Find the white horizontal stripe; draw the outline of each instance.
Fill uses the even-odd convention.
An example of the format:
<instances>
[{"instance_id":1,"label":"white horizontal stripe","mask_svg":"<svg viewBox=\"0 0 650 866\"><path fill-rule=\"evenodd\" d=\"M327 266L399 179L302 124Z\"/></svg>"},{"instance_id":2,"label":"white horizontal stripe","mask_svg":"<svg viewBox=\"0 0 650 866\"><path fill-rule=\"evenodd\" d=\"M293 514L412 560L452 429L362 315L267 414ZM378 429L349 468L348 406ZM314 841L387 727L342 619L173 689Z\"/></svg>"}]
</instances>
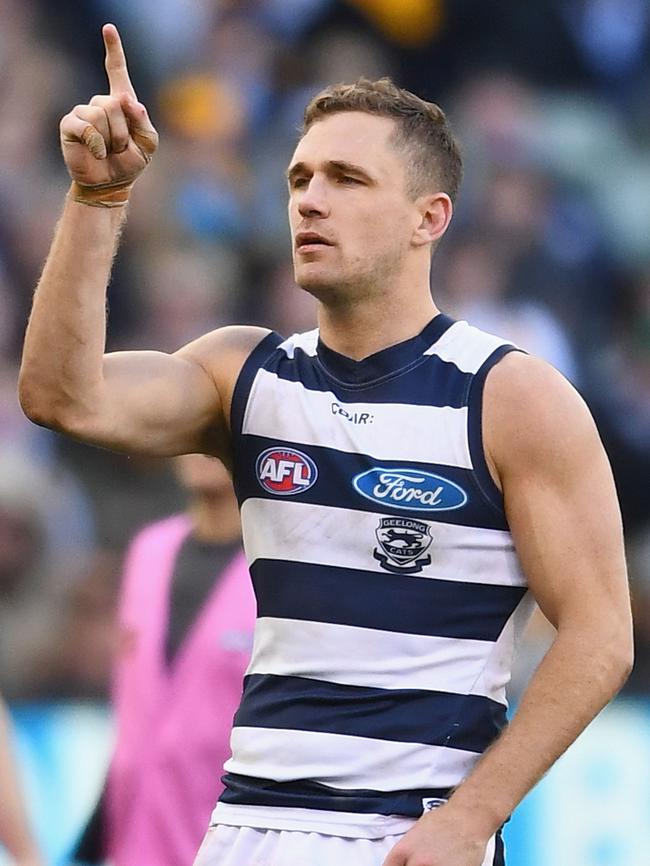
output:
<instances>
[{"instance_id":1,"label":"white horizontal stripe","mask_svg":"<svg viewBox=\"0 0 650 866\"><path fill-rule=\"evenodd\" d=\"M287 560L386 573L372 555L378 544L375 533L382 515L376 513L314 505L279 498L274 500L247 499L242 506L244 545L250 565L258 558ZM425 553L432 559L416 576L476 583L513 586L526 586L526 579L522 574L509 532L445 524L428 519L432 541Z\"/></svg>"},{"instance_id":2,"label":"white horizontal stripe","mask_svg":"<svg viewBox=\"0 0 650 866\"><path fill-rule=\"evenodd\" d=\"M406 833L415 823L415 819L402 816L355 812L335 811L306 808L241 805L219 802L212 813L211 825L226 825L245 828L252 827L267 829L292 830L325 834L327 840L317 839L318 850L322 852L322 843L334 839L346 842L353 838L370 839L383 839L392 835ZM330 866L334 863L359 866L359 859L350 859L350 850L337 854L336 859L326 859L322 862ZM235 866L243 866L240 858ZM310 859L309 866L314 866L314 862Z\"/></svg>"},{"instance_id":3,"label":"white horizontal stripe","mask_svg":"<svg viewBox=\"0 0 650 866\"><path fill-rule=\"evenodd\" d=\"M379 460L403 461L408 466L413 462L438 463L465 468L472 468L467 438L467 409L397 404L343 403L330 392L310 391L299 382L285 381L267 370L260 370L253 383L244 418L243 433L268 437L275 440L329 447L343 452L368 454ZM333 410L332 405L344 406L348 413L368 413L373 423L355 424Z\"/></svg>"},{"instance_id":4,"label":"white horizontal stripe","mask_svg":"<svg viewBox=\"0 0 650 866\"><path fill-rule=\"evenodd\" d=\"M502 338L484 332L470 325L464 321L459 321L454 324L444 333L440 339L424 352L425 355L435 355L445 361L453 362L462 372L476 373L488 357L500 346L508 342Z\"/></svg>"},{"instance_id":5,"label":"white horizontal stripe","mask_svg":"<svg viewBox=\"0 0 650 866\"><path fill-rule=\"evenodd\" d=\"M490 691L496 700L507 706L506 688L510 681L513 658L519 644L521 636L536 605L532 592L527 592L523 597L507 622L492 649L485 666L471 689L471 694L478 695L485 695Z\"/></svg>"},{"instance_id":6,"label":"white horizontal stripe","mask_svg":"<svg viewBox=\"0 0 650 866\"><path fill-rule=\"evenodd\" d=\"M284 351L288 358L294 358L296 348L302 349L308 356L316 356L317 345L319 334L318 328L307 332L295 334L288 338L277 347Z\"/></svg>"},{"instance_id":7,"label":"white horizontal stripe","mask_svg":"<svg viewBox=\"0 0 650 866\"><path fill-rule=\"evenodd\" d=\"M346 685L387 689L410 689L482 695L505 703L503 684L493 687L483 672L494 646L494 642L445 638L423 635L412 635L336 624L263 617L256 621L253 653L247 673L302 677ZM479 677L482 683L475 687Z\"/></svg>"},{"instance_id":8,"label":"white horizontal stripe","mask_svg":"<svg viewBox=\"0 0 650 866\"><path fill-rule=\"evenodd\" d=\"M433 787L450 787L459 783L479 757L476 753L439 746L397 742L354 736L287 729L273 729L253 727L234 727L231 736L232 757L223 765L226 772L265 778L280 782L304 779L344 789L362 788L380 791Z\"/></svg>"}]
</instances>

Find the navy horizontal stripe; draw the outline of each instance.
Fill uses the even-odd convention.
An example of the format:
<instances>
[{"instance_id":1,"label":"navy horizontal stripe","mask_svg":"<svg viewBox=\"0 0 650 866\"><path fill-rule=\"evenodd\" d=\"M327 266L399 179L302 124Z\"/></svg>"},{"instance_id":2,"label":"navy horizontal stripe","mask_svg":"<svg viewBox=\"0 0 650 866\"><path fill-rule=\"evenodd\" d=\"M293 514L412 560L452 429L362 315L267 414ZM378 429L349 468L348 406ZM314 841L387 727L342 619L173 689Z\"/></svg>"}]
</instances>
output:
<instances>
[{"instance_id":1,"label":"navy horizontal stripe","mask_svg":"<svg viewBox=\"0 0 650 866\"><path fill-rule=\"evenodd\" d=\"M506 723L506 707L486 697L409 689L383 689L336 684L313 679L262 674L245 676L242 702L235 716L234 726L297 730L354 736L399 742L435 745L481 753L489 746Z\"/></svg>"},{"instance_id":2,"label":"navy horizontal stripe","mask_svg":"<svg viewBox=\"0 0 650 866\"><path fill-rule=\"evenodd\" d=\"M262 487L257 478L256 469L257 458L265 450L271 447L295 449L311 457L318 469L318 478L313 486L293 497L293 501L339 508L346 508L374 513L488 529L508 530L508 525L504 514L496 510L491 502L487 501L477 482L472 470L432 463L424 463L413 461L377 459L369 455L344 452L330 448L247 434L236 439L235 466L236 492L241 505L248 498L278 499L276 495ZM458 485L468 496L466 504L459 508L447 510L426 510L415 508L391 507L384 501L369 500L353 487L353 480L357 475L377 467L385 468L421 470L438 475Z\"/></svg>"},{"instance_id":3,"label":"navy horizontal stripe","mask_svg":"<svg viewBox=\"0 0 650 866\"><path fill-rule=\"evenodd\" d=\"M288 358L282 350L276 351L263 368L274 373L283 380L300 383L308 390L322 392L332 392L337 399L343 402L361 402L377 404L382 403L460 408L466 405L473 374L461 371L453 362L445 361L434 355L420 355L409 365L371 384L350 384L339 380L326 369L317 356L310 356L303 349L295 348L293 358Z\"/></svg>"},{"instance_id":4,"label":"navy horizontal stripe","mask_svg":"<svg viewBox=\"0 0 650 866\"><path fill-rule=\"evenodd\" d=\"M526 592L526 588L460 582L358 570L280 560L257 559L250 568L257 600L259 616L312 621L374 629L393 632L461 639L496 641L505 625Z\"/></svg>"},{"instance_id":5,"label":"navy horizontal stripe","mask_svg":"<svg viewBox=\"0 0 650 866\"><path fill-rule=\"evenodd\" d=\"M302 779L290 782L277 782L272 780L227 773L221 778L225 788L219 799L223 802L231 804L309 808L332 811L343 811L364 814L404 815L418 818L423 812L422 802L424 798L447 799L450 795L451 789L434 788L391 791L387 792L363 789L341 789Z\"/></svg>"}]
</instances>

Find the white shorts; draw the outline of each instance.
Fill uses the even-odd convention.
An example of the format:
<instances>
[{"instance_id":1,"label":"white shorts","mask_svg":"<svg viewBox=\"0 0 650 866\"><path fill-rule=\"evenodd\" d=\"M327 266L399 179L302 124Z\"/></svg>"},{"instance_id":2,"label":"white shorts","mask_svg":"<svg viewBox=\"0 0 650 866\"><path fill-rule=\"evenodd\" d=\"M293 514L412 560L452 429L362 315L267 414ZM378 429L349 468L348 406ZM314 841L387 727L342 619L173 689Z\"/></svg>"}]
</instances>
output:
<instances>
[{"instance_id":1,"label":"white shorts","mask_svg":"<svg viewBox=\"0 0 650 866\"><path fill-rule=\"evenodd\" d=\"M402 838L403 834L374 839L352 838L323 835L319 833L281 830L269 830L223 825L218 825L209 829L194 862L194 866L381 866L391 849ZM500 862L495 855L495 842L494 837L488 845L482 866L491 866Z\"/></svg>"}]
</instances>

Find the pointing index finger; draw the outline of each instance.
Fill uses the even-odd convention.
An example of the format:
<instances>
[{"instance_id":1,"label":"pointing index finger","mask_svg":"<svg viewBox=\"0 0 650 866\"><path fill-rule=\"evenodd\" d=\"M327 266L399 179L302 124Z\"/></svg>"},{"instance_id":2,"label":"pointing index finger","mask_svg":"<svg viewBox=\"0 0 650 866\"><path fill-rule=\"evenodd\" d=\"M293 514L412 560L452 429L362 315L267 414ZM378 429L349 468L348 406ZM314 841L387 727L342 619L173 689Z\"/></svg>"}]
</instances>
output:
<instances>
[{"instance_id":1,"label":"pointing index finger","mask_svg":"<svg viewBox=\"0 0 650 866\"><path fill-rule=\"evenodd\" d=\"M105 24L102 31L105 48L105 66L108 78L110 92L110 96L119 96L123 94L129 94L133 99L137 99L134 89L129 77L126 60L119 32L114 24Z\"/></svg>"}]
</instances>

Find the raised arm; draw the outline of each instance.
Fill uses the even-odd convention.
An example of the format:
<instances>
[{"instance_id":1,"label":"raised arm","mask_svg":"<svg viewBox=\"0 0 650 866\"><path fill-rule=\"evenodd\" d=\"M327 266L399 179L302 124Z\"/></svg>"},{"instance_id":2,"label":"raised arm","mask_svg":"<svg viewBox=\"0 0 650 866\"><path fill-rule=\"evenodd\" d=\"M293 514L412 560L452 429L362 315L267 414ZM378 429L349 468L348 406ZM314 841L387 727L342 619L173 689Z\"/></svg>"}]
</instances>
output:
<instances>
[{"instance_id":1,"label":"raised arm","mask_svg":"<svg viewBox=\"0 0 650 866\"><path fill-rule=\"evenodd\" d=\"M610 468L591 416L578 394L557 372L539 360L518 353L506 356L489 374L485 385L483 420L484 440L492 473L502 488L511 532L530 587L545 615L557 629L556 639L531 680L510 725L443 807L424 816L390 855L387 866L481 866L488 840L509 816L520 801L619 690L632 665L632 627L619 507Z\"/></svg>"},{"instance_id":2,"label":"raised arm","mask_svg":"<svg viewBox=\"0 0 650 866\"><path fill-rule=\"evenodd\" d=\"M35 297L26 335L19 382L21 407L32 421L104 447L154 455L171 455L193 450L224 454L229 394L241 363L265 332L254 328L232 328L214 332L172 355L156 352L105 353L106 315L106 290L133 184L152 158L159 139L144 106L139 103L129 77L125 56L117 29L108 23L103 29L109 94L92 97L89 104L76 106L61 122L61 146L72 184Z\"/></svg>"}]
</instances>

